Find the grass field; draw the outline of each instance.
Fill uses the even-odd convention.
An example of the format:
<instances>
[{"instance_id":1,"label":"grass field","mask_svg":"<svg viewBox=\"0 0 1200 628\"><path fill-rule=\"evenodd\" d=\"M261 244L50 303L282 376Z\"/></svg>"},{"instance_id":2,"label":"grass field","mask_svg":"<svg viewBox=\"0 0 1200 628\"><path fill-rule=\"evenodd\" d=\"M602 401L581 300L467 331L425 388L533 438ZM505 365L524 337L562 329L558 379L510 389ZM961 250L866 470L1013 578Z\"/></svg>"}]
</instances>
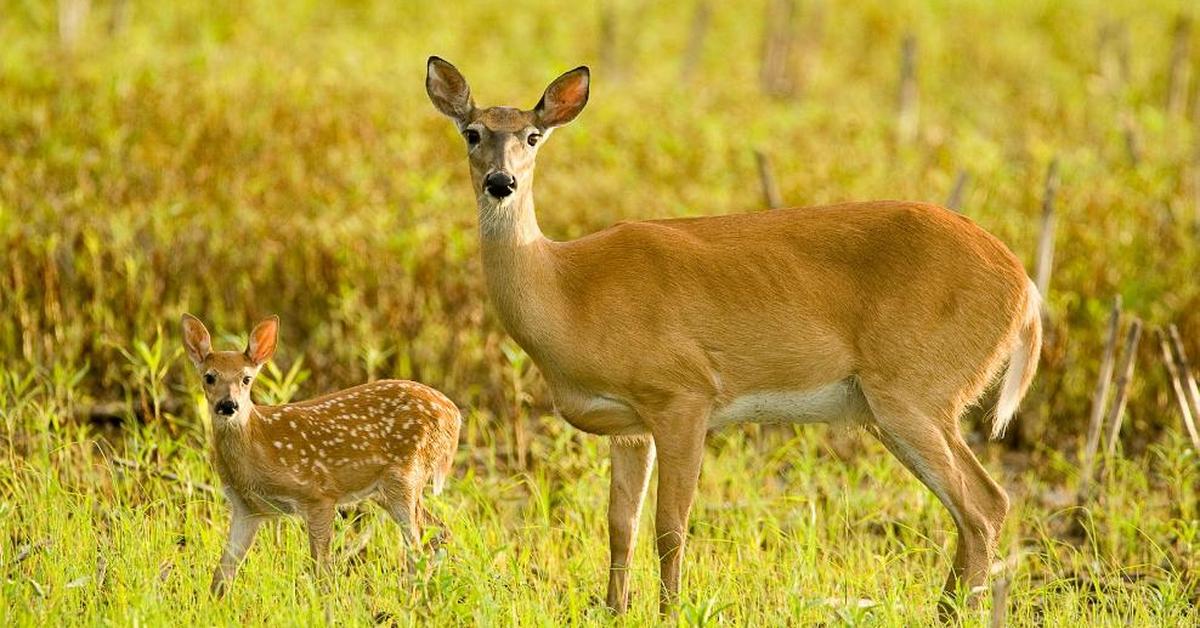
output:
<instances>
[{"instance_id":1,"label":"grass field","mask_svg":"<svg viewBox=\"0 0 1200 628\"><path fill-rule=\"evenodd\" d=\"M588 110L542 149L538 180L539 219L548 236L570 239L623 219L761 211L754 150L769 154L784 200L797 206L876 197L945 201L961 171L967 175L961 209L1034 266L1046 169L1058 159L1057 244L1041 373L1010 434L1000 443L971 442L1014 499L1000 552L1011 559L1008 619L1016 625L1186 625L1200 622L1200 455L1189 447L1153 341L1142 342L1120 446L1085 509L1074 508L1081 444L1113 296L1151 328L1176 323L1195 358L1200 348L1200 33L1182 59L1192 79L1172 101L1170 71L1176 19L1200 17L1185 1L798 2L791 93L768 97L759 84L766 2L714 3L693 69L683 77L696 3L629 0L560 4L227 1L95 2L73 36L53 2L0 2L0 625L348 623L550 625L614 622L601 605L606 571L607 444L555 419L536 369L504 334L485 301L462 141L423 93L425 58L438 53L463 69L480 103L532 106L550 78L583 62L593 70ZM752 427L713 434L691 526L681 623L922 625L929 623L953 546L953 523L935 499L865 434ZM242 342L252 322L274 312L283 320L277 366L257 387L262 401L299 399L376 377L416 378L446 392L468 415L456 475L432 507L451 529L445 555L405 575L396 529L373 507L352 511L339 522L335 548L344 554L329 592L310 577L301 526L287 521L262 534L228 600L209 600L205 589L225 532L225 506L206 455L208 420L196 379L182 357L176 321L184 310L203 316L222 343ZM632 613L614 623L642 625L656 618L657 569L647 514L637 552ZM919 114L912 138L902 139L897 117L901 41L915 40ZM523 469L513 460L517 423L530 434L530 463ZM967 623L987 623L986 604Z\"/></svg>"}]
</instances>

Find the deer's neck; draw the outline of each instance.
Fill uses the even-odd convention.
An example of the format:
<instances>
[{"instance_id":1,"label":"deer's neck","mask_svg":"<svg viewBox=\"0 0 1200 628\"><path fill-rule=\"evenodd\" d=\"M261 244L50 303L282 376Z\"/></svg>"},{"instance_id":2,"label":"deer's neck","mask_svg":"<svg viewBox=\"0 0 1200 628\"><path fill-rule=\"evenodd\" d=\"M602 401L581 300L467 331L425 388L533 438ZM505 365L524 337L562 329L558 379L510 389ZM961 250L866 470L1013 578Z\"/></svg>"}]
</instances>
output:
<instances>
[{"instance_id":1,"label":"deer's neck","mask_svg":"<svg viewBox=\"0 0 1200 628\"><path fill-rule=\"evenodd\" d=\"M262 418L259 409L252 405L236 416L224 421L213 421L213 457L219 473L226 483L241 484L246 474L245 469L255 458L254 438L260 431Z\"/></svg>"},{"instance_id":2,"label":"deer's neck","mask_svg":"<svg viewBox=\"0 0 1200 628\"><path fill-rule=\"evenodd\" d=\"M523 348L537 359L538 350L558 326L558 285L552 251L552 243L542 234L536 219L532 191L527 186L501 203L485 196L479 198L479 210L481 253L489 296L506 329Z\"/></svg>"}]
</instances>

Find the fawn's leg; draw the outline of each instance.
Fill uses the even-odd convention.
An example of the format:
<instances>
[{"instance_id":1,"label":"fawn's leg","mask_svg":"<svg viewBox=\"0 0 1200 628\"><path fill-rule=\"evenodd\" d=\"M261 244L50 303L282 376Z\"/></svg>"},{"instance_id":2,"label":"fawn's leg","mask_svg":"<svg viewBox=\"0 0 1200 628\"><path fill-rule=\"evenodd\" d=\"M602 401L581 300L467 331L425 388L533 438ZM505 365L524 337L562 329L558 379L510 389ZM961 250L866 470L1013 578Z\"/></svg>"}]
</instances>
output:
<instances>
[{"instance_id":1,"label":"fawn's leg","mask_svg":"<svg viewBox=\"0 0 1200 628\"><path fill-rule=\"evenodd\" d=\"M406 550L406 559L410 570L415 564L415 552L419 549L422 532L422 515L423 509L420 504L420 483L416 473L400 468L381 489L375 500L384 508L400 528Z\"/></svg>"},{"instance_id":2,"label":"fawn's leg","mask_svg":"<svg viewBox=\"0 0 1200 628\"><path fill-rule=\"evenodd\" d=\"M332 536L332 530L335 511L335 504L331 502L318 502L307 505L303 510L302 514L306 524L310 548L310 554L319 578L328 575L329 569L329 549Z\"/></svg>"},{"instance_id":3,"label":"fawn's leg","mask_svg":"<svg viewBox=\"0 0 1200 628\"><path fill-rule=\"evenodd\" d=\"M229 583L233 580L245 555L252 544L263 518L253 514L235 494L227 493L231 507L231 520L229 534L219 565L214 572L210 586L211 593L218 598L224 595Z\"/></svg>"},{"instance_id":4,"label":"fawn's leg","mask_svg":"<svg viewBox=\"0 0 1200 628\"><path fill-rule=\"evenodd\" d=\"M628 606L629 567L634 551L639 518L646 493L654 456L654 444L652 439L614 438L610 440L611 476L608 516L610 552L610 571L606 602L608 607L618 613L624 613Z\"/></svg>"},{"instance_id":5,"label":"fawn's leg","mask_svg":"<svg viewBox=\"0 0 1200 628\"><path fill-rule=\"evenodd\" d=\"M437 532L428 542L429 549L436 552L439 549L446 543L450 536L447 526L436 516L432 513L423 505L423 501L418 493L417 501L416 514L419 525L423 528L431 526L437 529Z\"/></svg>"}]
</instances>

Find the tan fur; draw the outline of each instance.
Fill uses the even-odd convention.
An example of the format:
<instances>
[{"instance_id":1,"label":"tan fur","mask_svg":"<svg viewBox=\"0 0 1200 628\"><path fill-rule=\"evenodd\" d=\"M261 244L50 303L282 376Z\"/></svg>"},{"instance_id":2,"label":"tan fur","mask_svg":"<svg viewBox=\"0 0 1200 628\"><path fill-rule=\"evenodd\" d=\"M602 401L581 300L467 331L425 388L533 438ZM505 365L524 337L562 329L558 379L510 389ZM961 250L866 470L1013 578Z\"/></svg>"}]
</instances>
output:
<instances>
[{"instance_id":1,"label":"tan fur","mask_svg":"<svg viewBox=\"0 0 1200 628\"><path fill-rule=\"evenodd\" d=\"M269 360L275 348L277 319L271 319L256 327L246 352L212 352L208 333L199 320L186 314L183 321L185 345L203 380L213 419L212 457L232 510L231 532L225 552L212 580L212 591L220 595L235 574L261 520L280 514L298 513L306 520L312 556L320 568L326 564L335 506L370 497L382 505L402 527L406 539L413 547L420 538L422 519L430 517L421 504L422 488L432 480L438 492L450 470L462 417L453 403L440 392L416 382L391 380L375 381L306 401L277 406L258 406L252 403L249 389L262 364ZM218 413L218 404L229 399L238 404L232 417Z\"/></svg>"},{"instance_id":2,"label":"tan fur","mask_svg":"<svg viewBox=\"0 0 1200 628\"><path fill-rule=\"evenodd\" d=\"M1004 492L987 474L961 438L957 421L965 406L975 402L1017 351L1024 359L1005 398L1012 410L1032 379L1040 336L1037 295L1018 260L1002 243L961 215L929 204L886 201L713 217L622 223L572 242L545 239L537 225L532 193L535 150L521 141L532 129L548 134L539 112L475 108L473 100L463 114L450 114L463 129L478 129L483 137L468 153L481 221L481 248L489 295L507 330L540 367L563 417L582 431L620 437L612 442L613 485L609 515L612 556L608 604L621 612L627 606L627 570L639 510L655 452L659 463L657 527L664 609L677 597L684 537L709 423L775 417L791 403L804 420L854 421L867 425L947 505L960 531L959 549L946 589L982 583L1008 506ZM467 85L452 65L435 58L430 60L430 97L435 102L463 101L460 94L438 92L442 85ZM516 177L515 193L494 199L479 183L494 170ZM578 98L578 84L564 90L558 83L581 81L577 69L557 79L542 99ZM572 102L555 102L554 110L571 112Z\"/></svg>"}]
</instances>

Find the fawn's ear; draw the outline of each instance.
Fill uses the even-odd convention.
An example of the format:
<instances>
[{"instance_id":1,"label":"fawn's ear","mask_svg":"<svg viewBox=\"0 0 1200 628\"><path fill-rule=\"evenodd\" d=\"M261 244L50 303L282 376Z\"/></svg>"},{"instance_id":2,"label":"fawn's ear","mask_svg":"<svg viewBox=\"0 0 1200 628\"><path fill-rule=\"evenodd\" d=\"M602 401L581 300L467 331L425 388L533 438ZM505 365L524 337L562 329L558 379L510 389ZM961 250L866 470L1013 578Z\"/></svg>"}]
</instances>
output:
<instances>
[{"instance_id":1,"label":"fawn's ear","mask_svg":"<svg viewBox=\"0 0 1200 628\"><path fill-rule=\"evenodd\" d=\"M256 325L251 332L248 345L245 354L256 366L261 366L271 359L276 349L279 324L279 316L272 316Z\"/></svg>"},{"instance_id":2,"label":"fawn's ear","mask_svg":"<svg viewBox=\"0 0 1200 628\"><path fill-rule=\"evenodd\" d=\"M441 113L453 119L460 127L464 126L475 107L466 79L453 65L439 57L431 56L427 63L426 89L430 100Z\"/></svg>"},{"instance_id":3,"label":"fawn's ear","mask_svg":"<svg viewBox=\"0 0 1200 628\"><path fill-rule=\"evenodd\" d=\"M185 312L181 320L184 344L188 356L195 366L199 367L202 362L212 353L210 334L202 322L197 318Z\"/></svg>"},{"instance_id":4,"label":"fawn's ear","mask_svg":"<svg viewBox=\"0 0 1200 628\"><path fill-rule=\"evenodd\" d=\"M552 128L569 123L582 111L588 100L590 88L590 72L587 66L580 66L561 75L548 86L534 111L541 125L545 128Z\"/></svg>"}]
</instances>

